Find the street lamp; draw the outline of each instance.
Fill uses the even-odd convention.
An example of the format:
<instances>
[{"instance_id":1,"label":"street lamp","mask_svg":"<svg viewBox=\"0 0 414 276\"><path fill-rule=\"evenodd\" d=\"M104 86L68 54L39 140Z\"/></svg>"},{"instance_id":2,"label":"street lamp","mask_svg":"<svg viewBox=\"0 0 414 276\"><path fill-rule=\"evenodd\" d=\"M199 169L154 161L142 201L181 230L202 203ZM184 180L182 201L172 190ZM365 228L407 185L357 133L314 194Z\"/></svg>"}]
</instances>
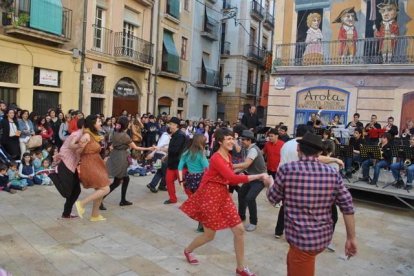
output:
<instances>
[{"instance_id":1,"label":"street lamp","mask_svg":"<svg viewBox=\"0 0 414 276\"><path fill-rule=\"evenodd\" d=\"M224 86L228 86L230 85L232 80L232 76L228 73L229 74L225 75L224 80L225 81L223 85Z\"/></svg>"}]
</instances>

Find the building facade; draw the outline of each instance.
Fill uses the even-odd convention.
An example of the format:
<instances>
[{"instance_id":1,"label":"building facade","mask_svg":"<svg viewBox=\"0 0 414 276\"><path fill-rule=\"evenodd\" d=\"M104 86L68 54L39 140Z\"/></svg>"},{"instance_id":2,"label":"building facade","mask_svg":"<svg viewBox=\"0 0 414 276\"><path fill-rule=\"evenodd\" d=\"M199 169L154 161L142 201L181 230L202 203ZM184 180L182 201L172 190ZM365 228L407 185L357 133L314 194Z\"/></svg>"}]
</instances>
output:
<instances>
[{"instance_id":1,"label":"building facade","mask_svg":"<svg viewBox=\"0 0 414 276\"><path fill-rule=\"evenodd\" d=\"M273 48L273 69L269 89L267 124L272 127L282 121L292 128L288 132L293 133L294 126L308 121L311 113L321 111L322 123L327 124L332 120L334 115L339 115L343 124L351 120L355 112L360 113L362 123L368 123L372 114L377 115L379 122L384 126L390 116L394 117L395 124L404 129L406 121L414 118L414 90L412 86L414 71L414 2L407 0L372 0L322 1L312 2L300 0L276 0L276 17L275 36Z\"/></svg>"},{"instance_id":2,"label":"building facade","mask_svg":"<svg viewBox=\"0 0 414 276\"><path fill-rule=\"evenodd\" d=\"M79 95L78 91L80 63L72 57L74 53L64 46L72 41L72 22L73 12L68 6L68 1L22 0L20 1L2 1L1 5L0 48L0 98L8 104L15 104L24 109L33 110L41 114L45 114L49 108L56 108L60 105L64 111L78 106Z\"/></svg>"},{"instance_id":3,"label":"building facade","mask_svg":"<svg viewBox=\"0 0 414 276\"><path fill-rule=\"evenodd\" d=\"M220 70L223 81L223 89L219 94L217 111L218 117L232 123L237 121L248 108L252 105L258 106L258 114L260 119L265 121L266 106L264 106L262 100L264 89L269 78L269 73L266 69L267 60L270 55L273 37L274 23L274 1L261 0L241 1L228 1L223 1L223 19L221 29L221 65Z\"/></svg>"}]
</instances>

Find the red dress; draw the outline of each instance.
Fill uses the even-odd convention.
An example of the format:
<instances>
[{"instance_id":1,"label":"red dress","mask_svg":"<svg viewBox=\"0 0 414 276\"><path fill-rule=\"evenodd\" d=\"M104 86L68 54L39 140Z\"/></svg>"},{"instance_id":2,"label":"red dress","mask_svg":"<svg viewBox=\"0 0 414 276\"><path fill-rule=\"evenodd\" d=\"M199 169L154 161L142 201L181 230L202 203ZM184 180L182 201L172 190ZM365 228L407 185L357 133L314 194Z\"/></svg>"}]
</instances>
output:
<instances>
[{"instance_id":1,"label":"red dress","mask_svg":"<svg viewBox=\"0 0 414 276\"><path fill-rule=\"evenodd\" d=\"M233 227L241 223L236 207L228 191L227 185L235 185L248 182L248 177L245 175L236 175L233 171L233 166L231 162L231 157L229 154L229 163L217 152L211 157L209 169L204 174L199 187L197 191L179 207L181 210L193 219L198 221L208 228L214 230L219 230Z\"/></svg>"}]
</instances>

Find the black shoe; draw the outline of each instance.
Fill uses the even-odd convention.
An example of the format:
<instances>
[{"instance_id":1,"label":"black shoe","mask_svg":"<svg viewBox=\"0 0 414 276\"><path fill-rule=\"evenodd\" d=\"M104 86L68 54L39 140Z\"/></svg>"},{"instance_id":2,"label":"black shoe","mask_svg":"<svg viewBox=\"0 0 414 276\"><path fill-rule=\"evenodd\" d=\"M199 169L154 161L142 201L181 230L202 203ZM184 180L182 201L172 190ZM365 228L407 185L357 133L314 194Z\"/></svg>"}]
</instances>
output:
<instances>
[{"instance_id":1,"label":"black shoe","mask_svg":"<svg viewBox=\"0 0 414 276\"><path fill-rule=\"evenodd\" d=\"M174 202L170 201L172 200L168 200L164 201L164 204L173 204L177 202Z\"/></svg>"},{"instance_id":2,"label":"black shoe","mask_svg":"<svg viewBox=\"0 0 414 276\"><path fill-rule=\"evenodd\" d=\"M395 185L392 186L395 186L397 188L401 188L405 186L405 185L404 181L400 179L401 180L396 181Z\"/></svg>"},{"instance_id":3,"label":"black shoe","mask_svg":"<svg viewBox=\"0 0 414 276\"><path fill-rule=\"evenodd\" d=\"M348 178L352 178L352 173L350 172L348 172L344 175Z\"/></svg>"},{"instance_id":4,"label":"black shoe","mask_svg":"<svg viewBox=\"0 0 414 276\"><path fill-rule=\"evenodd\" d=\"M108 209L103 205L103 204L102 202L99 207L99 210L103 210L104 211Z\"/></svg>"},{"instance_id":5,"label":"black shoe","mask_svg":"<svg viewBox=\"0 0 414 276\"><path fill-rule=\"evenodd\" d=\"M145 186L153 193L157 193L159 191L157 189L153 187L149 184Z\"/></svg>"},{"instance_id":6,"label":"black shoe","mask_svg":"<svg viewBox=\"0 0 414 276\"><path fill-rule=\"evenodd\" d=\"M377 185L377 181L372 181L368 183L370 184L368 185Z\"/></svg>"},{"instance_id":7,"label":"black shoe","mask_svg":"<svg viewBox=\"0 0 414 276\"><path fill-rule=\"evenodd\" d=\"M159 186L158 190L163 191L167 191L167 188L163 186Z\"/></svg>"},{"instance_id":8,"label":"black shoe","mask_svg":"<svg viewBox=\"0 0 414 276\"><path fill-rule=\"evenodd\" d=\"M120 202L119 205L122 206L128 206L133 204L133 203L126 200L124 200Z\"/></svg>"},{"instance_id":9,"label":"black shoe","mask_svg":"<svg viewBox=\"0 0 414 276\"><path fill-rule=\"evenodd\" d=\"M368 182L369 182L369 177L362 177L358 178L359 181Z\"/></svg>"},{"instance_id":10,"label":"black shoe","mask_svg":"<svg viewBox=\"0 0 414 276\"><path fill-rule=\"evenodd\" d=\"M412 185L408 185L408 183L405 187L406 190L408 191L413 189L413 186Z\"/></svg>"}]
</instances>

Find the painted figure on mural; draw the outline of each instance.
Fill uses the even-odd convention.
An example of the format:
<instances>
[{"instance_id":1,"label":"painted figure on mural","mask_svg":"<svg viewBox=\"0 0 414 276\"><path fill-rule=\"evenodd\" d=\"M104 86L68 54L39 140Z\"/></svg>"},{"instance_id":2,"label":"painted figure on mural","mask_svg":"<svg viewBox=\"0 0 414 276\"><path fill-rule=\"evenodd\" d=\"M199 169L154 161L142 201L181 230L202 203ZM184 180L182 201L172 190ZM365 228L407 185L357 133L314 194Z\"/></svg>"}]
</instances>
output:
<instances>
[{"instance_id":1,"label":"painted figure on mural","mask_svg":"<svg viewBox=\"0 0 414 276\"><path fill-rule=\"evenodd\" d=\"M377 6L382 17L381 25L378 31L376 25L373 26L375 37L381 38L380 43L380 51L383 58L383 62L391 62L394 50L397 42L395 37L399 36L399 28L396 18L398 14L398 0L385 0Z\"/></svg>"},{"instance_id":2,"label":"painted figure on mural","mask_svg":"<svg viewBox=\"0 0 414 276\"><path fill-rule=\"evenodd\" d=\"M358 34L354 23L358 20L355 12L354 7L346 8L346 9L342 10L338 17L332 23L341 23L341 26L339 30L338 39L340 41L339 46L339 57L340 55L343 63L347 62L352 63L354 57L356 52L356 41L358 37Z\"/></svg>"},{"instance_id":3,"label":"painted figure on mural","mask_svg":"<svg viewBox=\"0 0 414 276\"><path fill-rule=\"evenodd\" d=\"M322 32L320 28L321 20L321 15L317 13L310 13L307 18L307 25L309 28L307 32L306 41L305 39L306 46L305 51L303 55L303 65L317 65L323 63L323 56L322 41L323 37Z\"/></svg>"}]
</instances>

